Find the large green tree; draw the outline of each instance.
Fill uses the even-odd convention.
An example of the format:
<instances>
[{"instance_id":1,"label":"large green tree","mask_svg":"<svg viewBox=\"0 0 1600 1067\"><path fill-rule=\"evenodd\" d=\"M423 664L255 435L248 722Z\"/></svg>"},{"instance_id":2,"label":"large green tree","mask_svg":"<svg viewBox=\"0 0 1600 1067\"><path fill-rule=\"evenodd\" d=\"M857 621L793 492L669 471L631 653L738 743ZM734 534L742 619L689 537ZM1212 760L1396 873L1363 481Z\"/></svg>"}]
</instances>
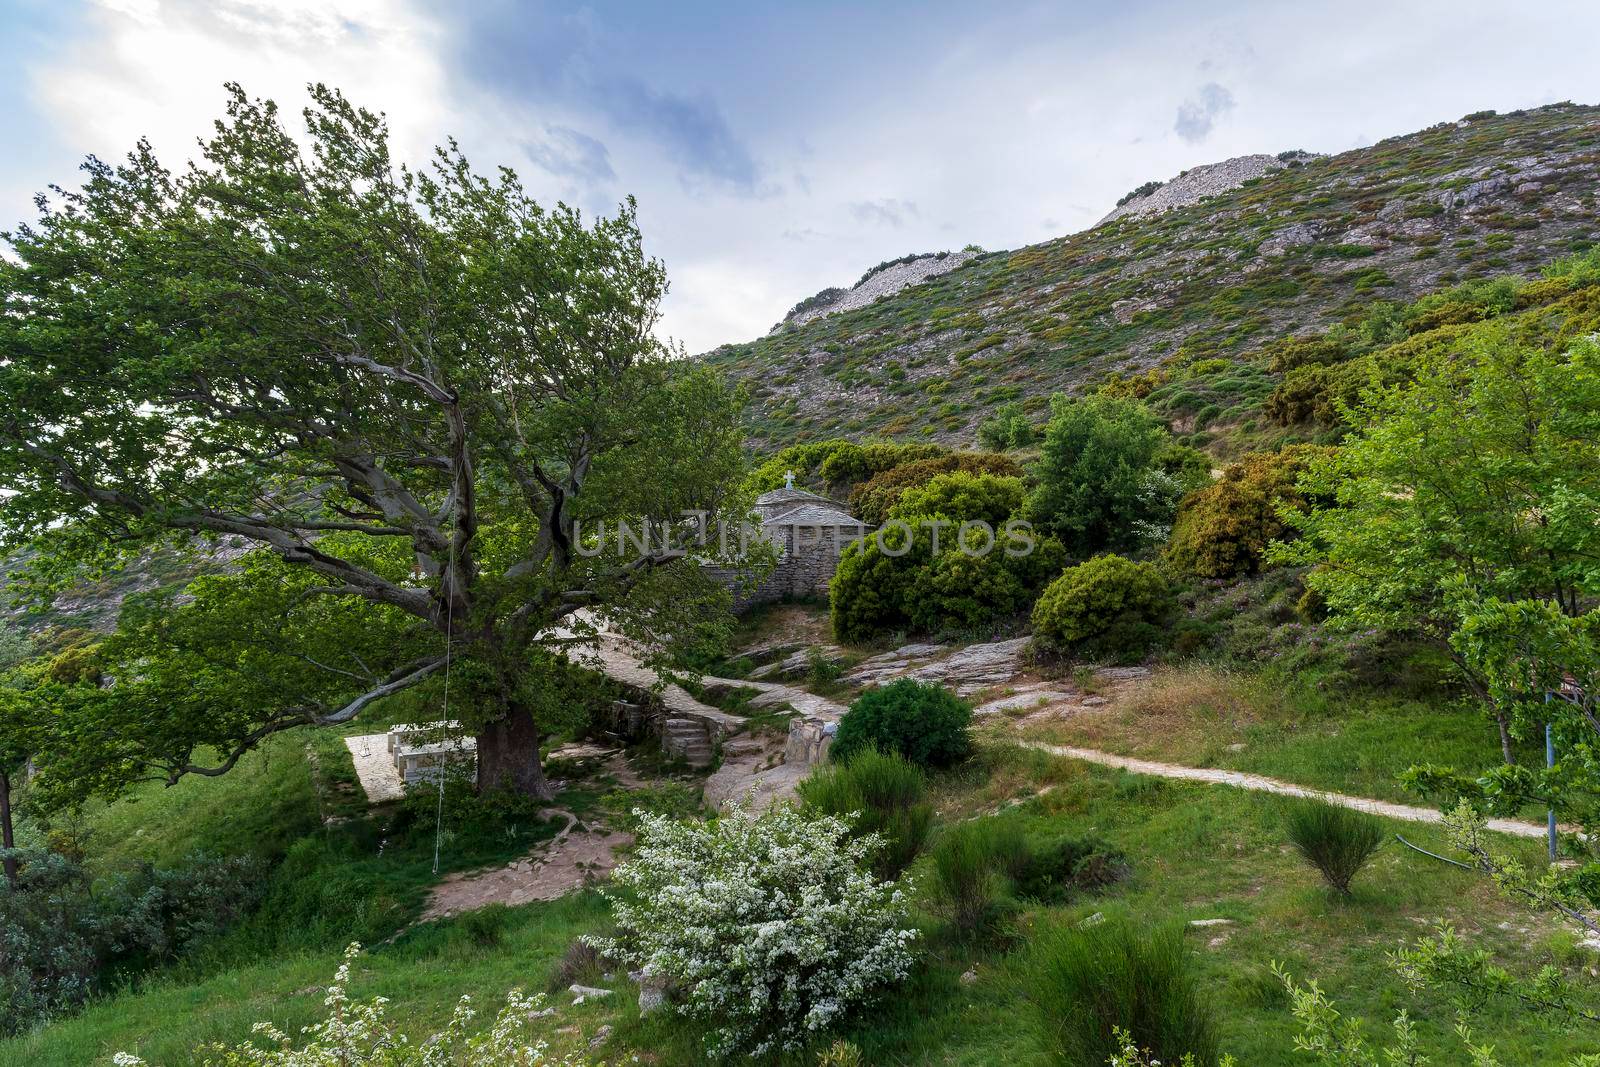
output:
<instances>
[{"instance_id":1,"label":"large green tree","mask_svg":"<svg viewBox=\"0 0 1600 1067\"><path fill-rule=\"evenodd\" d=\"M1027 518L1042 530L1059 538L1074 557L1087 557L1104 550L1127 551L1165 538L1181 497L1207 480L1208 470L1192 450L1175 444L1164 426L1137 400L1101 395L1079 398L1057 395L1051 399L1051 416L1044 433L1040 456L1032 471L1036 484L1024 508Z\"/></svg>"},{"instance_id":2,"label":"large green tree","mask_svg":"<svg viewBox=\"0 0 1600 1067\"><path fill-rule=\"evenodd\" d=\"M1519 342L1505 330L1485 328L1464 344L1419 363L1411 381L1369 388L1360 407L1348 413L1355 430L1340 451L1311 464L1299 480L1302 492L1336 500L1338 506L1286 516L1305 536L1276 550L1278 557L1315 566L1305 581L1322 597L1335 619L1353 627L1421 634L1452 657L1465 684L1492 709L1500 722L1504 755L1511 762L1516 709L1502 680L1512 668L1485 651L1483 614L1503 604L1537 603L1569 619L1591 610L1600 594L1600 347L1586 340L1567 351L1551 351Z\"/></svg>"},{"instance_id":3,"label":"large green tree","mask_svg":"<svg viewBox=\"0 0 1600 1067\"><path fill-rule=\"evenodd\" d=\"M287 130L276 107L230 85L227 112L195 163L170 171L142 141L119 167L90 159L81 189L39 198L40 218L7 235L15 256L0 263L0 532L7 547L31 546L33 565L12 586L42 597L164 543L243 555L227 573L196 583L189 599L158 596L133 604L103 652L115 684L62 686L48 766L104 792L139 777L222 773L267 736L289 728L347 723L387 695L441 682L449 644L455 687L451 711L477 734L480 783L546 793L537 748L548 732L553 640L583 638L598 618L659 637L676 633L711 593L693 563L692 511L724 512L741 470L736 402L721 381L677 359L653 336L666 275L643 251L632 204L589 223L569 207L541 208L508 171L477 176L452 142L420 172L393 161L383 119L316 85L300 137ZM589 553L599 521L655 520L656 538L642 551Z\"/></svg>"}]
</instances>

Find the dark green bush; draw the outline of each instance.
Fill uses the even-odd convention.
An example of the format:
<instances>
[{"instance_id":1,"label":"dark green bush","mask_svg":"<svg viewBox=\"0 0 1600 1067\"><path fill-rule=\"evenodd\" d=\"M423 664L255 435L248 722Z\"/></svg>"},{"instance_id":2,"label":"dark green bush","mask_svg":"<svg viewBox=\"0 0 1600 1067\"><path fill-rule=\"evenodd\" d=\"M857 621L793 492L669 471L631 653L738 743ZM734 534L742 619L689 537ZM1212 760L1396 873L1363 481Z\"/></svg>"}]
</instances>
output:
<instances>
[{"instance_id":1,"label":"dark green bush","mask_svg":"<svg viewBox=\"0 0 1600 1067\"><path fill-rule=\"evenodd\" d=\"M1279 507L1301 508L1307 503L1295 485L1300 471L1312 462L1332 454L1333 448L1291 446L1279 452L1250 455L1227 468L1219 480L1186 496L1180 507L1165 554L1180 569L1204 578L1230 578L1259 571L1264 563L1266 547L1274 540L1286 539L1290 532L1279 517Z\"/></svg>"},{"instance_id":2,"label":"dark green bush","mask_svg":"<svg viewBox=\"0 0 1600 1067\"><path fill-rule=\"evenodd\" d=\"M1079 892L1092 892L1113 885L1127 877L1130 868L1126 856L1119 850L1097 837L1064 837L1041 847L1032 848L1016 877L1015 890L1019 896L1049 904L1063 904Z\"/></svg>"},{"instance_id":3,"label":"dark green bush","mask_svg":"<svg viewBox=\"0 0 1600 1067\"><path fill-rule=\"evenodd\" d=\"M897 753L921 767L946 767L967 758L972 748L970 737L971 706L936 683L903 678L859 696L841 720L831 750L832 760L847 763L856 755L872 747L883 753Z\"/></svg>"},{"instance_id":4,"label":"dark green bush","mask_svg":"<svg viewBox=\"0 0 1600 1067\"><path fill-rule=\"evenodd\" d=\"M842 817L857 814L852 830L859 835L878 833L885 842L874 862L874 871L881 879L896 879L920 853L933 823L933 805L926 799L927 783L924 772L897 753L882 754L872 747L855 754L847 763L834 762L816 769L798 785L798 794L806 810Z\"/></svg>"},{"instance_id":5,"label":"dark green bush","mask_svg":"<svg viewBox=\"0 0 1600 1067\"><path fill-rule=\"evenodd\" d=\"M953 474L953 481L932 485L918 498L923 504L949 509L935 515L909 515L845 548L830 584L830 607L834 636L844 642L862 642L885 633L910 630L934 634L978 629L1025 611L1044 584L1060 573L1066 562L1065 551L1056 539L1007 530L1003 518L997 523L989 520L1017 497L1015 480ZM963 544L960 523L969 520L987 521L994 540L982 529L969 529ZM939 552L934 554L932 520L945 522L939 531Z\"/></svg>"},{"instance_id":6,"label":"dark green bush","mask_svg":"<svg viewBox=\"0 0 1600 1067\"><path fill-rule=\"evenodd\" d=\"M841 554L829 587L831 625L836 640L847 642L868 641L882 633L906 628L909 624L907 613L910 589L919 569L930 560L930 546L927 537L908 536L904 528L895 526L846 545Z\"/></svg>"},{"instance_id":7,"label":"dark green bush","mask_svg":"<svg viewBox=\"0 0 1600 1067\"><path fill-rule=\"evenodd\" d=\"M1202 996L1191 953L1180 929L1152 929L1114 918L1088 927L1068 926L1049 929L1037 935L1027 968L1027 990L1049 1034L1056 1062L1077 1067L1103 1067L1121 1050L1113 1030L1125 1030L1139 1048L1150 1050L1152 1060L1174 1065L1190 1054L1200 1067L1214 1067L1218 1060L1218 1033L1210 1006Z\"/></svg>"},{"instance_id":8,"label":"dark green bush","mask_svg":"<svg viewBox=\"0 0 1600 1067\"><path fill-rule=\"evenodd\" d=\"M1032 623L1035 639L1046 652L1125 663L1138 661L1155 646L1176 603L1167 581L1153 564L1131 561L1116 555L1105 555L1068 569L1045 590L1033 609Z\"/></svg>"},{"instance_id":9,"label":"dark green bush","mask_svg":"<svg viewBox=\"0 0 1600 1067\"><path fill-rule=\"evenodd\" d=\"M1320 872L1330 887L1348 897L1353 879L1383 845L1386 835L1381 822L1374 816L1316 799L1305 799L1292 804L1286 819L1287 835L1304 859Z\"/></svg>"},{"instance_id":10,"label":"dark green bush","mask_svg":"<svg viewBox=\"0 0 1600 1067\"><path fill-rule=\"evenodd\" d=\"M259 863L249 858L217 858L196 852L181 868L161 869L146 866L112 877L96 891L83 867L56 852L19 851L19 879L14 887L0 879L0 1036L18 1033L36 1022L71 1012L111 978L130 975L175 958L229 928L261 900L263 880Z\"/></svg>"}]
</instances>

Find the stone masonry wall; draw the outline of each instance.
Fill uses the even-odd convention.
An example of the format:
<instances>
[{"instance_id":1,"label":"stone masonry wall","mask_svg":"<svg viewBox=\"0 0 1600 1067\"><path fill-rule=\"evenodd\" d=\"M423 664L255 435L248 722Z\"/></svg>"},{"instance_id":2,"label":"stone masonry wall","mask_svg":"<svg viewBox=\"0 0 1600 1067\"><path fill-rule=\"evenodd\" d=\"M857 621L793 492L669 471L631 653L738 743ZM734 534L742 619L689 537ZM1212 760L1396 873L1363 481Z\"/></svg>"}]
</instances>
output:
<instances>
[{"instance_id":1,"label":"stone masonry wall","mask_svg":"<svg viewBox=\"0 0 1600 1067\"><path fill-rule=\"evenodd\" d=\"M755 605L775 602L790 597L826 595L844 546L854 537L850 528L800 526L796 527L779 527L783 540L777 544L780 554L774 569L759 583L751 586L748 573L738 568L724 567L708 567L705 572L734 591L734 609L739 612Z\"/></svg>"}]
</instances>

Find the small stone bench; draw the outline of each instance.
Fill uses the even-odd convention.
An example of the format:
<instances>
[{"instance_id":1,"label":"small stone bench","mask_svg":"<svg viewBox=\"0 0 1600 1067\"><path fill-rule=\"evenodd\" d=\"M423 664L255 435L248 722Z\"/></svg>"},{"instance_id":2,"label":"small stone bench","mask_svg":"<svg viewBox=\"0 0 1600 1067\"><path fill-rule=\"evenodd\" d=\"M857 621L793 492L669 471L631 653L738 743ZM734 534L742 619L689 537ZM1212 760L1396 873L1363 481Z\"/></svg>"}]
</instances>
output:
<instances>
[{"instance_id":1,"label":"small stone bench","mask_svg":"<svg viewBox=\"0 0 1600 1067\"><path fill-rule=\"evenodd\" d=\"M453 765L472 771L476 765L476 738L456 736L461 728L459 722L442 722L405 724L392 728L388 733L388 747L400 776L406 785L436 782L440 774Z\"/></svg>"}]
</instances>

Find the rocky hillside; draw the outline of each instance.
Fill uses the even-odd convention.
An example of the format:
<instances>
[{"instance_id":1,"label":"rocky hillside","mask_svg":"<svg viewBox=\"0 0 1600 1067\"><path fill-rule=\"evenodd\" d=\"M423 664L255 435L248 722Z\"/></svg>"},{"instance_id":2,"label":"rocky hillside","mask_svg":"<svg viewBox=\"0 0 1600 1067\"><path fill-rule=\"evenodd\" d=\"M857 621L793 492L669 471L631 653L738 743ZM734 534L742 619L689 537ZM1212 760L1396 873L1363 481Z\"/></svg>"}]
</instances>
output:
<instances>
[{"instance_id":1,"label":"rocky hillside","mask_svg":"<svg viewBox=\"0 0 1600 1067\"><path fill-rule=\"evenodd\" d=\"M1246 421L1274 381L1258 351L1270 340L1357 319L1377 300L1406 301L1433 289L1496 274L1534 274L1544 262L1600 241L1595 198L1600 178L1600 108L1562 104L1503 115L1482 113L1336 156L1275 158L1241 185L1207 180L1207 198L1141 196L1152 213L1130 211L1082 233L1018 250L977 255L957 268L861 306L799 322L752 343L722 347L701 358L749 384L754 400L750 437L758 449L825 436L906 436L965 442L988 411L1013 399L1037 414L1054 391L1082 391L1112 377L1224 361L1225 394L1168 409L1175 425L1205 445L1208 431Z\"/></svg>"},{"instance_id":2,"label":"rocky hillside","mask_svg":"<svg viewBox=\"0 0 1600 1067\"><path fill-rule=\"evenodd\" d=\"M1096 225L1101 225L1127 215L1151 215L1186 206L1237 188L1245 183L1287 166L1299 166L1319 157L1307 152L1289 151L1276 156L1261 154L1248 155L1190 169L1165 182L1152 181L1129 193Z\"/></svg>"},{"instance_id":3,"label":"rocky hillside","mask_svg":"<svg viewBox=\"0 0 1600 1067\"><path fill-rule=\"evenodd\" d=\"M867 271L855 285L849 288L828 288L797 304L771 332L797 327L827 315L864 307L884 297L893 295L903 289L960 267L973 258L978 253L966 250L954 253L944 252L909 256L882 264Z\"/></svg>"}]
</instances>

